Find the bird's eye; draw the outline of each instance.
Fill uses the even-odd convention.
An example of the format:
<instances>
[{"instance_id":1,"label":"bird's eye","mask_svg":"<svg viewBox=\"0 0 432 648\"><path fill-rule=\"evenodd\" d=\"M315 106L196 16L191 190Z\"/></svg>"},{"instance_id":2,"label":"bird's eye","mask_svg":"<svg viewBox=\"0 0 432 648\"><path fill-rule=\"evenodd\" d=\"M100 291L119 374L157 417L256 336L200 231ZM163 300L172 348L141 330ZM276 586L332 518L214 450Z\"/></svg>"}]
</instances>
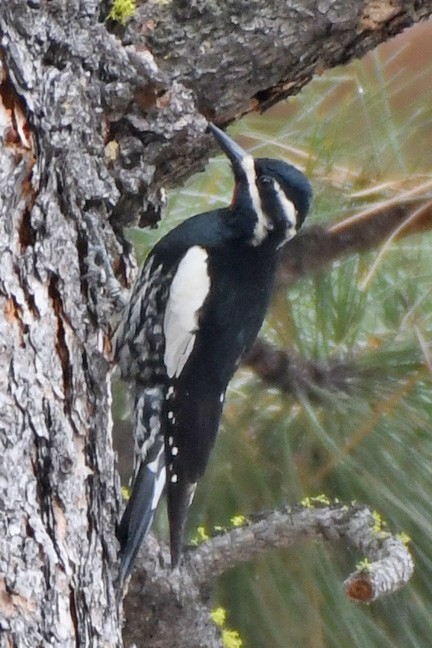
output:
<instances>
[{"instance_id":1,"label":"bird's eye","mask_svg":"<svg viewBox=\"0 0 432 648\"><path fill-rule=\"evenodd\" d=\"M265 187L269 187L272 183L272 179L270 176L266 175L262 175L258 177L258 182L261 186Z\"/></svg>"}]
</instances>

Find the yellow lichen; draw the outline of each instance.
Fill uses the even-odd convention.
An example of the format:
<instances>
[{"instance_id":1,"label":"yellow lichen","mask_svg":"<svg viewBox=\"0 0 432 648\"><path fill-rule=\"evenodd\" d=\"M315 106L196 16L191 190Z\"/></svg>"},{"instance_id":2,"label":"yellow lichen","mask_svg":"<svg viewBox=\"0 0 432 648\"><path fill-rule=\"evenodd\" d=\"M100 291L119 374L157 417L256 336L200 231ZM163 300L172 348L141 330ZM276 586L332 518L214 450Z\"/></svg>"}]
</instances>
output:
<instances>
[{"instance_id":1,"label":"yellow lichen","mask_svg":"<svg viewBox=\"0 0 432 648\"><path fill-rule=\"evenodd\" d=\"M126 486L122 486L121 489L121 493L124 500L129 500L130 496L130 488Z\"/></svg>"},{"instance_id":2,"label":"yellow lichen","mask_svg":"<svg viewBox=\"0 0 432 648\"><path fill-rule=\"evenodd\" d=\"M194 545L198 545L208 540L209 540L210 537L205 527L203 526L198 526L196 530L195 534L190 542Z\"/></svg>"},{"instance_id":3,"label":"yellow lichen","mask_svg":"<svg viewBox=\"0 0 432 648\"><path fill-rule=\"evenodd\" d=\"M232 526L234 527L238 527L243 526L247 523L247 519L244 515L238 514L233 516L232 516L230 520Z\"/></svg>"},{"instance_id":4,"label":"yellow lichen","mask_svg":"<svg viewBox=\"0 0 432 648\"><path fill-rule=\"evenodd\" d=\"M213 621L218 627L222 629L222 640L224 648L242 648L243 643L241 638L239 634L236 630L232 630L224 627L226 620L227 614L226 609L220 606L211 611L211 617Z\"/></svg>"},{"instance_id":5,"label":"yellow lichen","mask_svg":"<svg viewBox=\"0 0 432 648\"><path fill-rule=\"evenodd\" d=\"M319 495L310 497L306 497L301 500L301 505L306 508L314 508L318 505L323 506L330 506L331 502L329 498L324 494Z\"/></svg>"},{"instance_id":6,"label":"yellow lichen","mask_svg":"<svg viewBox=\"0 0 432 648\"><path fill-rule=\"evenodd\" d=\"M369 573L373 571L373 565L368 558L363 559L357 563L356 568L358 571L364 572L368 572Z\"/></svg>"},{"instance_id":7,"label":"yellow lichen","mask_svg":"<svg viewBox=\"0 0 432 648\"><path fill-rule=\"evenodd\" d=\"M119 22L124 26L130 17L131 18L136 12L136 0L114 0L110 11L108 15L108 19Z\"/></svg>"},{"instance_id":8,"label":"yellow lichen","mask_svg":"<svg viewBox=\"0 0 432 648\"><path fill-rule=\"evenodd\" d=\"M372 511L372 515L374 522L372 529L374 533L378 533L382 531L385 524L382 517L377 511Z\"/></svg>"},{"instance_id":9,"label":"yellow lichen","mask_svg":"<svg viewBox=\"0 0 432 648\"><path fill-rule=\"evenodd\" d=\"M211 611L211 617L213 621L217 626L221 627L225 624L226 618L226 609L220 606Z\"/></svg>"},{"instance_id":10,"label":"yellow lichen","mask_svg":"<svg viewBox=\"0 0 432 648\"><path fill-rule=\"evenodd\" d=\"M224 648L242 648L243 644L240 636L237 631L233 630L224 629L222 635L223 644Z\"/></svg>"},{"instance_id":11,"label":"yellow lichen","mask_svg":"<svg viewBox=\"0 0 432 648\"><path fill-rule=\"evenodd\" d=\"M396 536L403 544L407 546L408 545L411 543L411 537L405 533L403 531Z\"/></svg>"}]
</instances>

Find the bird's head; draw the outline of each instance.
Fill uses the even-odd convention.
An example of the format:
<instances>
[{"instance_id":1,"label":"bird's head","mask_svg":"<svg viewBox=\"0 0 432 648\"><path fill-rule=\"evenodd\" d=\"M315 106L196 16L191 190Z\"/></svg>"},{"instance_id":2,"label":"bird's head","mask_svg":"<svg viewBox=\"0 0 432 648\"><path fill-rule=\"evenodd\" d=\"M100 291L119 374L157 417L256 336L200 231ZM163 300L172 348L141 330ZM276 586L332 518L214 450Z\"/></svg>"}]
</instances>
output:
<instances>
[{"instance_id":1,"label":"bird's head","mask_svg":"<svg viewBox=\"0 0 432 648\"><path fill-rule=\"evenodd\" d=\"M235 181L235 188L231 209L233 217L233 225L242 229L242 235L249 235L249 242L256 247L269 239L273 240L277 247L294 237L302 224L308 211L312 196L312 191L309 181L297 168L283 161L269 158L254 158L246 152L224 132L210 122L208 127L220 146L231 162Z\"/></svg>"}]
</instances>

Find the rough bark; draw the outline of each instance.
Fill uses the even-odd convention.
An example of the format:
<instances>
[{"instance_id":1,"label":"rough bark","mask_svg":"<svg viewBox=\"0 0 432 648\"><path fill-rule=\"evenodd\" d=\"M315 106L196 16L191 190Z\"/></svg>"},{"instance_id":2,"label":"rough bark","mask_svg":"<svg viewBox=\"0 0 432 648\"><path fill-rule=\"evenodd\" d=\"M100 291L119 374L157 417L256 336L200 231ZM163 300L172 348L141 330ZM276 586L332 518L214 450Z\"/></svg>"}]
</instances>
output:
<instances>
[{"instance_id":1,"label":"rough bark","mask_svg":"<svg viewBox=\"0 0 432 648\"><path fill-rule=\"evenodd\" d=\"M319 2L203 2L143 3L127 31L105 25L105 5L95 0L8 0L0 5L1 65L0 110L0 316L0 499L0 635L2 646L121 646L120 621L113 578L116 560L115 521L119 507L119 493L111 442L109 370L109 317L123 297L112 270L128 285L135 265L118 231L126 223L155 224L164 205L164 185L178 183L202 166L211 145L203 114L223 124L252 109L263 109L286 95L297 91L318 71L357 56L384 39L432 12L427 0L381 2L326 0ZM205 610L203 599L191 597L189 611L191 623L194 609ZM201 645L217 645L217 634L206 621L213 642ZM148 602L156 609L168 600ZM176 646L176 630L171 627L172 644Z\"/></svg>"},{"instance_id":2,"label":"rough bark","mask_svg":"<svg viewBox=\"0 0 432 648\"><path fill-rule=\"evenodd\" d=\"M258 0L226 0L223 4L206 0L163 2L151 0L139 4L136 16L124 31L116 25L115 30L127 46L138 50L147 63L137 89L135 79L109 83L106 102L110 109L110 137L118 156L113 168L128 162L128 174L116 174L116 181L122 192L121 209L115 210L114 215L119 222L155 223L159 214L159 203L145 213L141 210L142 198L135 188L147 186L150 203L159 193L161 186L176 185L203 167L203 160L213 142L202 134L205 128L202 116L224 125L248 112L265 110L281 99L296 93L316 74L360 56L378 44L432 13L432 8L427 0L410 1L400 0L320 0L280 2L273 0L263 3ZM152 170L143 174L143 155Z\"/></svg>"},{"instance_id":3,"label":"rough bark","mask_svg":"<svg viewBox=\"0 0 432 648\"><path fill-rule=\"evenodd\" d=\"M361 55L420 19L430 15L430 7L428 2L404 2L400 0L320 0L291 0L283 3L273 0L263 3L258 0L226 0L222 3L197 0L190 2L179 0L168 3L151 0L140 4L135 20L128 27L125 37L150 49L167 80L178 80L193 91L199 111L207 117L224 123L252 110L265 110L282 99L297 92L317 73Z\"/></svg>"},{"instance_id":4,"label":"rough bark","mask_svg":"<svg viewBox=\"0 0 432 648\"><path fill-rule=\"evenodd\" d=\"M91 218L95 218L103 246L115 251L117 244L111 230L105 228L107 206L118 194L104 163L99 92L91 77L91 55L97 51L87 32L91 24L91 3L87 3L88 16L71 7L58 23L54 4L46 11L17 2L1 9L0 26L3 47L1 97L2 115L0 253L0 347L1 351L0 482L1 503L0 538L0 632L3 646L34 646L120 645L121 639L112 573L116 560L114 526L120 501L111 438L110 393L108 384L106 279L97 263L98 250L90 238ZM64 48L64 65L52 65L53 48Z\"/></svg>"}]
</instances>

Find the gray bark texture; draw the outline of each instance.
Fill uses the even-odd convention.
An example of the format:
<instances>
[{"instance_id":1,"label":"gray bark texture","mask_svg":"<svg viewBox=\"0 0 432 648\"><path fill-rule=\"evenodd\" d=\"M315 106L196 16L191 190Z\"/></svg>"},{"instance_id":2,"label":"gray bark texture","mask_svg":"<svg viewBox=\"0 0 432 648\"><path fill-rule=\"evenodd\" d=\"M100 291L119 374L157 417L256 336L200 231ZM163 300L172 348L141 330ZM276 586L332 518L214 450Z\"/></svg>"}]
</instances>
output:
<instances>
[{"instance_id":1,"label":"gray bark texture","mask_svg":"<svg viewBox=\"0 0 432 648\"><path fill-rule=\"evenodd\" d=\"M114 584L116 561L115 524L120 506L119 486L112 449L110 403L110 317L122 301L122 287L128 287L134 275L134 260L120 233L126 224L155 225L164 207L164 187L179 183L203 166L212 144L205 132L207 117L224 124L252 110L262 110L299 89L316 73L357 56L432 12L428 0L342 0L298 1L204 0L142 3L127 28L106 21L108 3L92 0L2 0L0 7L0 643L1 647L88 646L122 646L121 617ZM187 614L173 616L169 633L158 639L160 624L155 623L151 646L217 646L221 642L207 615L205 590L192 584L182 595ZM154 610L179 606L178 598L152 588L153 600L139 594L131 600L139 617L143 604ZM179 643L188 634L194 641ZM127 622L133 631L134 615Z\"/></svg>"}]
</instances>

